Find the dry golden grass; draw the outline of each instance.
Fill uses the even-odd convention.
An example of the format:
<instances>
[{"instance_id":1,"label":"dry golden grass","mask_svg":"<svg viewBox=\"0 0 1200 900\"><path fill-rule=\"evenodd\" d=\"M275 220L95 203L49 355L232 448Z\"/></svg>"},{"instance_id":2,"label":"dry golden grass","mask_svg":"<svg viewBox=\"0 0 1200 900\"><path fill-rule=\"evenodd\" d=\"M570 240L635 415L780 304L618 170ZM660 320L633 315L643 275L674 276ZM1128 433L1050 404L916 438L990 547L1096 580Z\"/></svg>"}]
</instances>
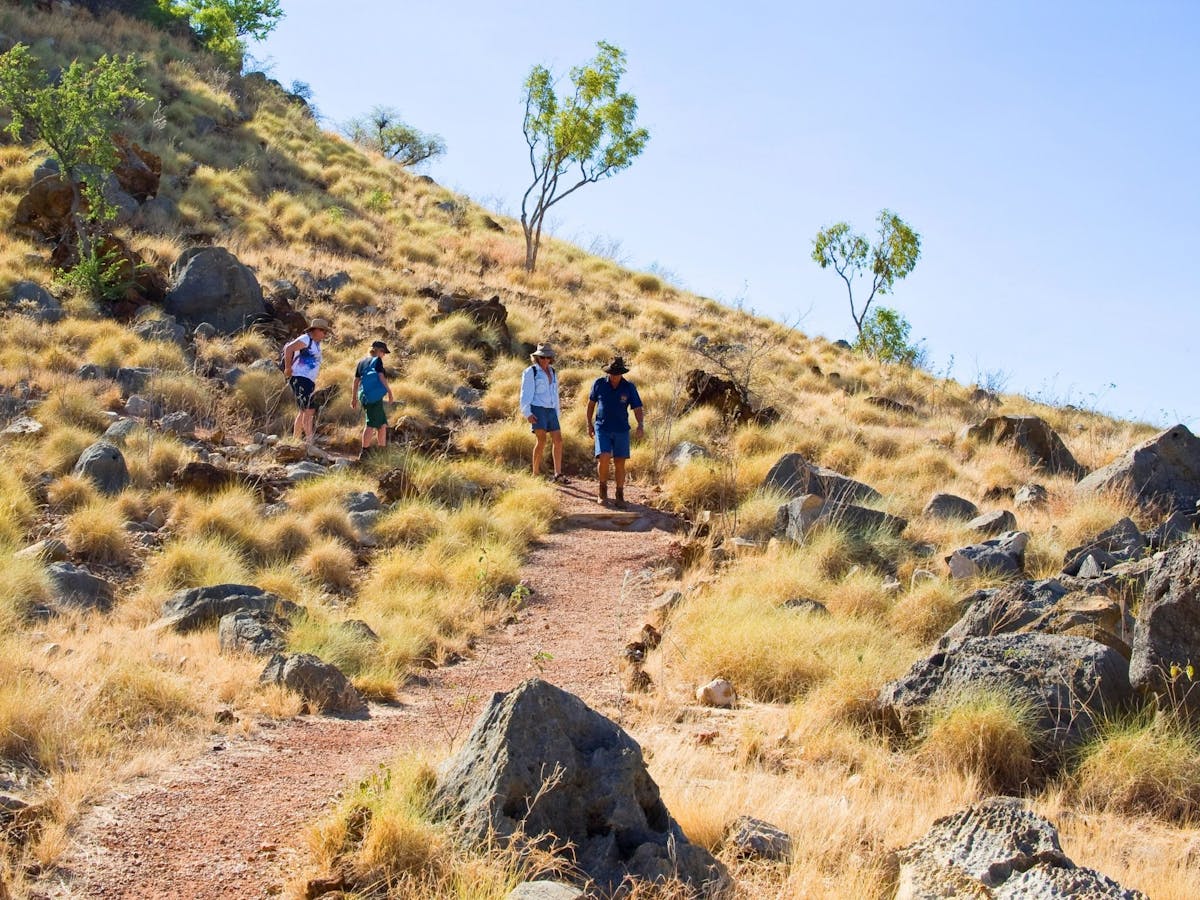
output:
<instances>
[{"instance_id":1,"label":"dry golden grass","mask_svg":"<svg viewBox=\"0 0 1200 900\"><path fill-rule=\"evenodd\" d=\"M981 785L1001 793L1018 792L1035 774L1034 743L1037 737L1034 727L1035 712L1027 702L994 690L982 689L965 693L947 700L931 711L924 727L918 758L940 772L949 770L975 778Z\"/></svg>"},{"instance_id":2,"label":"dry golden grass","mask_svg":"<svg viewBox=\"0 0 1200 900\"><path fill-rule=\"evenodd\" d=\"M113 501L94 501L69 515L65 520L64 539L73 554L90 562L108 565L117 565L128 561L132 554L132 544L125 527L125 520Z\"/></svg>"}]
</instances>

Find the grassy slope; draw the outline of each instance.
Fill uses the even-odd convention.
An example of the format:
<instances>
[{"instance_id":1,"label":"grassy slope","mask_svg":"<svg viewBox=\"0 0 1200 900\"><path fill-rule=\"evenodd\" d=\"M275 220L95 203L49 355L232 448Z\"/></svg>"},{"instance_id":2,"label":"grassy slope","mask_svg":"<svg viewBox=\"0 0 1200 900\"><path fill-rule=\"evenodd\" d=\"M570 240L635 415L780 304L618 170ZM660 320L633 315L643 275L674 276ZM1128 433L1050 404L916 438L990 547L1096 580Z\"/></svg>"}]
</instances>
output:
<instances>
[{"instance_id":1,"label":"grassy slope","mask_svg":"<svg viewBox=\"0 0 1200 900\"><path fill-rule=\"evenodd\" d=\"M56 775L49 824L29 851L42 862L53 861L76 806L117 778L153 767L207 726L214 697L243 709L283 715L293 701L253 687L256 664L216 657L213 636L141 638L165 591L197 582L252 579L323 611L295 639L348 665L364 687L384 696L409 664L453 650L487 622L476 606L447 599L511 583L528 530L525 509L549 509L544 492L511 474L527 454L527 431L511 417L522 360L502 355L493 363L478 345L498 339L459 319L435 323L420 289L432 283L505 300L515 341L554 340L561 348L569 461L587 464L581 391L611 353L626 354L649 410L650 439L633 455L635 478L662 478L668 501L683 511L718 509L718 533L763 537L769 530L776 502L755 489L778 454L789 450L871 484L884 494L883 509L911 518L910 541L865 550L831 534L803 552L778 550L717 572L696 568L697 596L675 629L682 654L653 662L659 687L641 715L671 807L695 836L715 842L728 818L745 811L775 820L821 851L788 869L749 873L764 894L842 896L880 890L883 851L918 835L931 818L984 792L994 760L964 768L953 751L895 753L861 728L863 700L914 660L952 618L952 603L969 588L932 581L909 587L912 572L930 563L910 550L915 541L935 544L938 555L969 540L962 529L918 517L931 492L946 490L979 500L987 487L1039 480L1052 491L1048 509L1023 515L1035 575L1053 574L1064 550L1133 509L1118 499L1076 501L1065 478L1045 478L1007 448L956 445L957 430L986 413L966 387L917 371L884 367L551 240L535 274L524 273L521 228L470 203L320 131L302 109L260 81L237 79L170 38L135 24L31 15L7 6L0 11L0 32L32 44L49 66L103 51L134 52L145 60L147 89L158 99L130 122L130 133L165 161L162 192L180 210L127 237L150 262L162 269L199 237L231 248L263 281L347 271L353 281L330 298L305 297L304 312L333 318L336 336L327 355L330 377L345 382L365 340L382 333L403 348L405 412L419 421L440 421L460 410L452 391L471 375L486 375L485 424L458 428L453 440L461 459L422 462L426 502L407 503L387 516L385 548L368 568L355 567L336 498L369 483L351 478L294 494L290 513L259 528L254 498L236 491L213 500L164 493L162 478L191 453L179 442L149 433L134 440L134 488L115 500L98 499L87 485L62 476L50 487L49 509L34 506L27 487L43 471L64 476L77 454L106 424L95 410L113 402L111 392L71 375L81 362L152 364L164 369L155 395L230 431L281 430L277 385L264 376L216 398L176 348L145 342L72 300L73 318L50 330L10 318L0 334L0 389L29 383L46 398L37 414L50 426L40 442L6 446L0 488L0 543L8 567L0 706L3 759ZM1189 837L1170 822L1102 810L1104 766L1095 764L1083 789L1071 779L1038 793L1038 805L1063 817L1069 853L1158 897L1181 896L1200 874L1177 850ZM47 528L64 535L77 554L124 577L123 599L112 617L23 625L19 614L45 587L37 565L11 562L11 550ZM755 392L785 413L778 425L730 431L711 410L680 414L683 373L703 362L690 347L698 335L747 347ZM682 702L680 687L719 673L733 678L745 696L779 703L743 716L732 746L696 749L685 730L664 728ZM1039 414L1059 431L1084 466L1098 467L1151 430L1144 426L1005 396L1003 412ZM0 222L7 222L40 156L26 146L0 145ZM8 232L0 252L0 291L21 277L49 282L44 249ZM380 663L332 634L332 598L378 627L388 651ZM158 507L171 514L170 538L161 551L140 553L119 526ZM275 352L269 341L249 335L205 344L201 361L243 364ZM796 594L823 600L834 614L823 625L779 615L773 605ZM664 451L684 438L710 447L715 459L669 471ZM342 397L325 420L330 431L350 441L357 419ZM916 405L916 417L880 410L864 400L872 392ZM883 570L894 570L904 587L897 595L883 589ZM198 114L219 123L206 137L193 129ZM490 570L480 578L477 548L489 545ZM71 648L71 655L44 653L47 641ZM1009 742L1011 733L998 726L988 741ZM715 778L730 789L702 791Z\"/></svg>"}]
</instances>

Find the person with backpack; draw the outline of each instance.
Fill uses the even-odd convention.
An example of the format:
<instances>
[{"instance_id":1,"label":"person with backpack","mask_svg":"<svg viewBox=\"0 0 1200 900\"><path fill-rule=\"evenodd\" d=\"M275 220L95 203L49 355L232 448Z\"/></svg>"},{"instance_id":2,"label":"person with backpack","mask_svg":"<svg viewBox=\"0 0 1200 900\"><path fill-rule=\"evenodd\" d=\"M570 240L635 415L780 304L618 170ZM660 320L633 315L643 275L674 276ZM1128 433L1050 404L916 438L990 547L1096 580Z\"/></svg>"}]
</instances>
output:
<instances>
[{"instance_id":1,"label":"person with backpack","mask_svg":"<svg viewBox=\"0 0 1200 900\"><path fill-rule=\"evenodd\" d=\"M559 419L560 407L558 376L552 364L556 353L548 343L539 343L531 356L532 364L523 373L519 403L521 414L530 425L535 438L535 444L532 455L532 472L535 477L539 475L545 448L547 435L551 438L554 470L553 482L564 484L569 482L562 472L563 454L563 443Z\"/></svg>"},{"instance_id":2,"label":"person with backpack","mask_svg":"<svg viewBox=\"0 0 1200 900\"><path fill-rule=\"evenodd\" d=\"M631 438L628 412L633 410L637 424L635 438L640 439L644 436L644 410L642 401L634 384L623 377L629 370L621 356L615 356L602 370L606 375L596 379L591 388L586 413L589 438L594 437L597 465L598 487L597 502L605 506L608 502L607 484L611 461L615 468L615 507L622 510L626 507L624 492L626 462L631 454Z\"/></svg>"},{"instance_id":3,"label":"person with backpack","mask_svg":"<svg viewBox=\"0 0 1200 900\"><path fill-rule=\"evenodd\" d=\"M321 343L330 331L330 323L326 319L317 317L313 319L306 331L283 347L283 370L295 397L299 411L294 422L293 437L311 446L315 439L315 405L313 401L322 355Z\"/></svg>"},{"instance_id":4,"label":"person with backpack","mask_svg":"<svg viewBox=\"0 0 1200 900\"><path fill-rule=\"evenodd\" d=\"M388 424L383 401L394 402L391 389L385 377L382 357L391 351L384 341L377 340L372 343L369 354L356 365L351 396L351 408L356 409L361 401L366 421L362 436L362 452L364 456L369 448L386 446Z\"/></svg>"}]
</instances>

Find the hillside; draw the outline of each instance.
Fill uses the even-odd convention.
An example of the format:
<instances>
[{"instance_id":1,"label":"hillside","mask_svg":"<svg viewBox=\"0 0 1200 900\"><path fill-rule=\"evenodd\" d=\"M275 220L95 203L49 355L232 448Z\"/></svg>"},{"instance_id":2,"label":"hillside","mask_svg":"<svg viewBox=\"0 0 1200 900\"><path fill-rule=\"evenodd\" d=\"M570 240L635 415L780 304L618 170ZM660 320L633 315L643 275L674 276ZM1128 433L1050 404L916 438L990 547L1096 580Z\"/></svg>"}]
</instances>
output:
<instances>
[{"instance_id":1,"label":"hillside","mask_svg":"<svg viewBox=\"0 0 1200 900\"><path fill-rule=\"evenodd\" d=\"M368 702L388 705L478 649L527 603L531 555L570 525L564 493L527 474L531 437L515 408L529 349L542 340L558 346L567 470L581 492L594 484L584 410L587 387L613 355L624 355L647 408L647 437L629 463L639 497L680 518L680 532L652 572L654 592L682 592L660 645L642 649L620 692L597 691L594 701L642 742L668 808L691 840L720 853L745 897L894 896L893 850L917 840L935 819L997 792L1021 796L1060 827L1068 856L1154 898L1190 898L1199 879L1200 735L1179 708L1155 716L1145 702L1105 711L1105 722L1061 759L1048 752L1036 715L1002 689L946 699L914 729L889 729L875 704L882 688L928 656L975 592L1011 583L1013 572L954 578L942 559L988 535L962 518L927 511L932 494L957 494L985 513L1011 510L1027 539L1019 582L1059 577L1069 555L1127 516L1141 541L1168 511L1121 492L1077 491L1079 473L1101 469L1156 432L1149 426L991 393L906 367L890 367L551 240L529 274L520 226L319 128L304 102L260 75L238 76L182 39L128 19L0 6L0 50L25 42L48 70L106 52L138 56L149 101L129 113L122 137L146 151L162 173L114 234L142 260L137 286L114 304L97 304L55 283L52 241L14 224L46 153L5 136L0 147L0 295L10 307L0 322L0 796L8 797L0 891L47 897L89 808L141 779L193 762L214 737L253 740L302 711L298 694L259 680L263 659L220 652L216 629L163 621L163 603L180 589L251 585L291 604L285 647L336 664ZM522 860L499 853L435 866L443 834L423 817L419 789L446 743L396 747L395 791L370 807L379 827L368 830L355 792L312 827L308 851L287 872L289 890L336 869L373 873L363 895L448 896L468 882L477 897L504 897ZM250 270L269 307L249 325L200 334L164 314L164 295L196 248L223 248ZM306 452L289 440L293 405L276 363L281 341L317 316L333 322L319 386L337 386L319 413L321 448L306 479L294 468ZM393 445L357 463L361 413L349 405L354 365L376 338L388 341L397 406ZM793 510L797 541L780 532L780 508L799 493L831 492L834 475L875 489L858 503L877 514L865 528L840 506L813 529L804 505ZM805 850L788 862L742 861L722 841L739 814L770 820ZM1036 416L1064 442L1076 466L1029 454L1007 438L962 430L992 416ZM1117 610L1124 647L1144 572L1072 589ZM120 446L129 477L107 493L76 461L104 434ZM754 414L697 400L695 370L735 381ZM732 712L697 706L693 690L718 675L733 682L741 702ZM824 468L814 480L767 479L785 453ZM611 618L613 600L579 576L580 614ZM557 683L575 683L567 662L533 652L526 667ZM67 591L61 563L81 566L103 583ZM1017 507L1017 493L1034 483L1043 498ZM628 549L613 552L613 569L632 565ZM368 491L383 501L379 510L357 508ZM1167 538L1138 543L1138 562ZM618 645L595 649L615 669ZM474 687L475 707L497 685ZM619 624L637 630L645 608Z\"/></svg>"}]
</instances>

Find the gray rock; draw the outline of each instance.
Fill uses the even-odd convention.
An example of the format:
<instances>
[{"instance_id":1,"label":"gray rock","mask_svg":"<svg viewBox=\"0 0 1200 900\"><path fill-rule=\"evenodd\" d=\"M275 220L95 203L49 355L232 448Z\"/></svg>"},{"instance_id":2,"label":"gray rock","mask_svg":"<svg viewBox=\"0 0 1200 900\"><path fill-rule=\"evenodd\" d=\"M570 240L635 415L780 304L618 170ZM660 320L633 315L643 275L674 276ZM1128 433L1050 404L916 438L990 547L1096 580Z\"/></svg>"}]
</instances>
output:
<instances>
[{"instance_id":1,"label":"gray rock","mask_svg":"<svg viewBox=\"0 0 1200 900\"><path fill-rule=\"evenodd\" d=\"M124 411L126 415L132 417L140 419L151 418L155 412L155 405L148 399L138 394L134 394L128 398L125 404Z\"/></svg>"},{"instance_id":2,"label":"gray rock","mask_svg":"<svg viewBox=\"0 0 1200 900\"><path fill-rule=\"evenodd\" d=\"M973 577L984 574L1011 576L1022 574L1024 570L1024 553L1029 537L1026 532L1009 532L991 540L961 548L946 557L952 579Z\"/></svg>"},{"instance_id":3,"label":"gray rock","mask_svg":"<svg viewBox=\"0 0 1200 900\"><path fill-rule=\"evenodd\" d=\"M164 416L159 423L160 429L165 433L183 437L192 437L195 432L195 421L189 412L179 411Z\"/></svg>"},{"instance_id":4,"label":"gray rock","mask_svg":"<svg viewBox=\"0 0 1200 900\"><path fill-rule=\"evenodd\" d=\"M664 592L653 599L647 615L648 621L655 627L661 630L669 619L675 610L682 602L685 594L678 590L670 590Z\"/></svg>"},{"instance_id":5,"label":"gray rock","mask_svg":"<svg viewBox=\"0 0 1200 900\"><path fill-rule=\"evenodd\" d=\"M790 835L767 822L747 816L739 816L731 825L727 834L726 843L734 848L737 856L743 858L756 858L774 861L789 859L792 854L792 842Z\"/></svg>"},{"instance_id":6,"label":"gray rock","mask_svg":"<svg viewBox=\"0 0 1200 900\"><path fill-rule=\"evenodd\" d=\"M128 470L123 455L117 446L107 441L97 441L84 450L79 457L73 469L73 474L88 478L105 494L117 494L129 484Z\"/></svg>"},{"instance_id":7,"label":"gray rock","mask_svg":"<svg viewBox=\"0 0 1200 900\"><path fill-rule=\"evenodd\" d=\"M194 338L203 340L212 338L218 333L218 329L211 322L203 321L196 325L193 334Z\"/></svg>"},{"instance_id":8,"label":"gray rock","mask_svg":"<svg viewBox=\"0 0 1200 900\"><path fill-rule=\"evenodd\" d=\"M881 495L873 488L826 468L810 464L798 453L789 453L781 457L770 469L762 485L762 489L779 492L790 498L811 495L842 502L870 501L882 499Z\"/></svg>"},{"instance_id":9,"label":"gray rock","mask_svg":"<svg viewBox=\"0 0 1200 900\"><path fill-rule=\"evenodd\" d=\"M360 544L374 545L373 530L381 515L381 511L375 510L355 512L348 513L348 517L355 531Z\"/></svg>"},{"instance_id":10,"label":"gray rock","mask_svg":"<svg viewBox=\"0 0 1200 900\"><path fill-rule=\"evenodd\" d=\"M923 511L923 516L941 519L957 519L972 520L980 514L976 505L970 501L952 494L944 493L937 493L932 496Z\"/></svg>"},{"instance_id":11,"label":"gray rock","mask_svg":"<svg viewBox=\"0 0 1200 900\"><path fill-rule=\"evenodd\" d=\"M1015 492L1013 501L1015 508L1038 507L1045 506L1049 499L1048 491L1044 486L1034 483L1029 483L1021 487Z\"/></svg>"},{"instance_id":12,"label":"gray rock","mask_svg":"<svg viewBox=\"0 0 1200 900\"><path fill-rule=\"evenodd\" d=\"M695 459L706 459L712 456L706 448L689 441L683 441L676 445L667 455L668 461L674 466L682 466Z\"/></svg>"},{"instance_id":13,"label":"gray rock","mask_svg":"<svg viewBox=\"0 0 1200 900\"><path fill-rule=\"evenodd\" d=\"M375 631L364 620L353 619L342 621L335 624L335 629L348 635L357 641L372 644L378 644L380 639Z\"/></svg>"},{"instance_id":14,"label":"gray rock","mask_svg":"<svg viewBox=\"0 0 1200 900\"><path fill-rule=\"evenodd\" d=\"M347 495L343 505L348 512L361 512L378 511L383 509L383 504L375 493L368 491L354 492Z\"/></svg>"},{"instance_id":15,"label":"gray rock","mask_svg":"<svg viewBox=\"0 0 1200 900\"><path fill-rule=\"evenodd\" d=\"M271 656L286 649L286 636L291 624L288 620L261 610L243 610L221 616L218 625L218 637L220 653L244 653L257 656Z\"/></svg>"},{"instance_id":16,"label":"gray rock","mask_svg":"<svg viewBox=\"0 0 1200 900\"><path fill-rule=\"evenodd\" d=\"M481 406L469 405L461 407L459 413L460 417L463 421L480 424L486 421L487 417L485 410Z\"/></svg>"},{"instance_id":17,"label":"gray rock","mask_svg":"<svg viewBox=\"0 0 1200 900\"><path fill-rule=\"evenodd\" d=\"M277 652L268 662L260 678L261 683L280 685L297 693L322 713L356 717L366 717L368 713L367 705L358 692L338 668L311 654L299 654L285 655Z\"/></svg>"},{"instance_id":18,"label":"gray rock","mask_svg":"<svg viewBox=\"0 0 1200 900\"><path fill-rule=\"evenodd\" d=\"M899 535L907 526L907 520L879 511L836 501L828 501L814 495L803 495L778 508L774 535L789 539L797 543L803 543L808 532L820 523L858 533L871 532L888 532Z\"/></svg>"},{"instance_id":19,"label":"gray rock","mask_svg":"<svg viewBox=\"0 0 1200 900\"><path fill-rule=\"evenodd\" d=\"M283 379L283 376L276 361L271 359L260 359L249 365L248 370L252 372L266 372L275 374L279 376L281 383Z\"/></svg>"},{"instance_id":20,"label":"gray rock","mask_svg":"<svg viewBox=\"0 0 1200 900\"><path fill-rule=\"evenodd\" d=\"M1067 588L1057 580L1049 579L1037 581L1022 580L1000 587L975 591L959 602L963 615L939 640L937 647L942 650L967 638L1017 632L1037 619L1056 605L1069 593Z\"/></svg>"},{"instance_id":21,"label":"gray rock","mask_svg":"<svg viewBox=\"0 0 1200 900\"><path fill-rule=\"evenodd\" d=\"M46 568L50 580L52 597L51 606L60 612L69 609L109 611L115 598L115 587L108 581L93 574L85 567L66 562L54 562Z\"/></svg>"},{"instance_id":22,"label":"gray rock","mask_svg":"<svg viewBox=\"0 0 1200 900\"><path fill-rule=\"evenodd\" d=\"M162 318L148 318L137 323L132 330L144 340L184 345L186 336L186 329L177 323L174 318L169 316Z\"/></svg>"},{"instance_id":23,"label":"gray rock","mask_svg":"<svg viewBox=\"0 0 1200 900\"><path fill-rule=\"evenodd\" d=\"M323 294L334 294L342 288L352 283L352 278L349 273L343 270L321 278L317 279L313 282L313 287L316 292Z\"/></svg>"},{"instance_id":24,"label":"gray rock","mask_svg":"<svg viewBox=\"0 0 1200 900\"><path fill-rule=\"evenodd\" d=\"M288 466L286 470L288 480L293 483L297 483L308 479L322 476L326 474L326 470L323 466L310 461L304 460Z\"/></svg>"},{"instance_id":25,"label":"gray rock","mask_svg":"<svg viewBox=\"0 0 1200 900\"><path fill-rule=\"evenodd\" d=\"M140 205L131 222L134 228L153 233L164 234L169 232L171 228L179 219L179 208L175 200L165 196L159 196L150 198Z\"/></svg>"},{"instance_id":26,"label":"gray rock","mask_svg":"<svg viewBox=\"0 0 1200 900\"><path fill-rule=\"evenodd\" d=\"M186 325L208 322L221 332L232 332L251 324L256 318L266 313L262 290L254 274L226 249L218 247L193 247L184 251L172 267L172 285L164 301L164 309Z\"/></svg>"},{"instance_id":27,"label":"gray rock","mask_svg":"<svg viewBox=\"0 0 1200 900\"><path fill-rule=\"evenodd\" d=\"M950 897L1007 898L1013 900L1062 900L1082 898L1093 900L1148 900L1142 893L1124 888L1094 870L1078 867L1063 852L1056 829L1050 822L1026 808L1020 799L995 797L936 820L926 836L897 852L899 872L896 900L943 900Z\"/></svg>"},{"instance_id":28,"label":"gray rock","mask_svg":"<svg viewBox=\"0 0 1200 900\"><path fill-rule=\"evenodd\" d=\"M1132 699L1127 662L1118 652L1091 639L1071 636L1038 634L1004 634L968 638L916 663L905 676L884 686L876 700L876 708L887 725L908 735L918 733L929 706L948 701L970 690L997 689L1029 703L1035 714L1036 745L1042 754L1056 756L1081 745L1092 735L1098 722L1123 708Z\"/></svg>"},{"instance_id":29,"label":"gray rock","mask_svg":"<svg viewBox=\"0 0 1200 900\"><path fill-rule=\"evenodd\" d=\"M130 224L138 210L139 204L137 200L123 189L115 175L111 174L104 181L101 190L102 195L116 216L112 223L118 226Z\"/></svg>"},{"instance_id":30,"label":"gray rock","mask_svg":"<svg viewBox=\"0 0 1200 900\"><path fill-rule=\"evenodd\" d=\"M780 608L812 615L825 616L829 616L829 611L826 605L814 599L808 598L791 598L780 604Z\"/></svg>"},{"instance_id":31,"label":"gray rock","mask_svg":"<svg viewBox=\"0 0 1200 900\"><path fill-rule=\"evenodd\" d=\"M35 558L47 563L68 561L70 557L69 549L63 541L51 538L42 540L28 546L15 553L13 557L22 558Z\"/></svg>"},{"instance_id":32,"label":"gray rock","mask_svg":"<svg viewBox=\"0 0 1200 900\"><path fill-rule=\"evenodd\" d=\"M439 775L433 806L437 816L455 822L462 838L471 843L510 839L519 831L531 839L554 834L559 845L571 843L576 867L603 891L613 891L626 877L649 881L676 877L707 896L719 896L729 880L723 866L704 849L689 842L661 800L657 786L647 772L639 745L621 728L585 705L579 698L535 678L506 694L496 694L476 724L461 751L444 765Z\"/></svg>"},{"instance_id":33,"label":"gray rock","mask_svg":"<svg viewBox=\"0 0 1200 900\"><path fill-rule=\"evenodd\" d=\"M981 514L967 523L967 528L980 534L988 536L997 535L1010 531L1016 531L1017 523L1015 516L1007 510L1000 510Z\"/></svg>"},{"instance_id":34,"label":"gray rock","mask_svg":"<svg viewBox=\"0 0 1200 900\"><path fill-rule=\"evenodd\" d=\"M112 378L116 368L111 369L94 363L88 363L80 366L75 373L76 377L85 380L103 380Z\"/></svg>"},{"instance_id":35,"label":"gray rock","mask_svg":"<svg viewBox=\"0 0 1200 900\"><path fill-rule=\"evenodd\" d=\"M107 428L103 435L103 439L112 443L118 446L122 446L127 438L140 427L140 423L132 418L124 418L114 422Z\"/></svg>"},{"instance_id":36,"label":"gray rock","mask_svg":"<svg viewBox=\"0 0 1200 900\"><path fill-rule=\"evenodd\" d=\"M579 888L560 882L554 881L541 880L532 882L524 882L516 886L507 896L507 900L587 900L587 893Z\"/></svg>"},{"instance_id":37,"label":"gray rock","mask_svg":"<svg viewBox=\"0 0 1200 900\"><path fill-rule=\"evenodd\" d=\"M23 437L36 437L42 433L44 426L34 418L27 416L19 416L7 424L0 432L0 440Z\"/></svg>"},{"instance_id":38,"label":"gray rock","mask_svg":"<svg viewBox=\"0 0 1200 900\"><path fill-rule=\"evenodd\" d=\"M8 306L15 311L31 318L40 323L51 323L59 321L65 313L60 303L52 294L39 284L29 281L19 281L9 290Z\"/></svg>"},{"instance_id":39,"label":"gray rock","mask_svg":"<svg viewBox=\"0 0 1200 900\"><path fill-rule=\"evenodd\" d=\"M1172 513L1151 530L1144 535L1149 549L1153 551L1158 551L1187 538L1192 526L1188 517L1179 511Z\"/></svg>"},{"instance_id":40,"label":"gray rock","mask_svg":"<svg viewBox=\"0 0 1200 900\"><path fill-rule=\"evenodd\" d=\"M467 385L463 385L456 388L453 393L455 399L464 404L478 404L482 398L484 392L476 388Z\"/></svg>"},{"instance_id":41,"label":"gray rock","mask_svg":"<svg viewBox=\"0 0 1200 900\"><path fill-rule=\"evenodd\" d=\"M1130 665L1130 680L1135 689L1155 696L1166 706L1181 704L1191 713L1200 712L1200 694L1196 678L1187 676L1186 667L1200 665L1200 542L1186 541L1156 556L1148 578L1135 624Z\"/></svg>"},{"instance_id":42,"label":"gray rock","mask_svg":"<svg viewBox=\"0 0 1200 900\"><path fill-rule=\"evenodd\" d=\"M122 397L127 398L144 390L152 378L159 374L157 369L147 367L121 367L116 370L114 377L120 388Z\"/></svg>"},{"instance_id":43,"label":"gray rock","mask_svg":"<svg viewBox=\"0 0 1200 900\"><path fill-rule=\"evenodd\" d=\"M235 386L241 379L245 373L240 367L233 367L221 373L220 377L224 383L230 386Z\"/></svg>"},{"instance_id":44,"label":"gray rock","mask_svg":"<svg viewBox=\"0 0 1200 900\"><path fill-rule=\"evenodd\" d=\"M976 425L967 426L959 436L965 439L1009 444L1026 454L1032 464L1054 474L1066 474L1078 478L1086 474L1086 470L1078 463L1057 434L1045 421L1036 416L1025 415L1021 416L993 416Z\"/></svg>"},{"instance_id":45,"label":"gray rock","mask_svg":"<svg viewBox=\"0 0 1200 900\"><path fill-rule=\"evenodd\" d=\"M1069 575L1083 575L1081 567L1086 559L1094 560L1094 575L1120 563L1140 558L1148 551L1149 543L1132 521L1127 516L1085 544L1067 551L1064 557L1063 572Z\"/></svg>"},{"instance_id":46,"label":"gray rock","mask_svg":"<svg viewBox=\"0 0 1200 900\"><path fill-rule=\"evenodd\" d=\"M1084 494L1115 490L1130 490L1140 502L1168 505L1187 511L1193 510L1200 499L1200 441L1184 425L1177 425L1130 449L1121 457L1083 479L1076 486L1076 492Z\"/></svg>"},{"instance_id":47,"label":"gray rock","mask_svg":"<svg viewBox=\"0 0 1200 900\"><path fill-rule=\"evenodd\" d=\"M177 591L163 603L160 625L184 633L214 625L224 616L239 611L259 611L283 618L289 618L303 611L298 605L253 585L223 584Z\"/></svg>"}]
</instances>

